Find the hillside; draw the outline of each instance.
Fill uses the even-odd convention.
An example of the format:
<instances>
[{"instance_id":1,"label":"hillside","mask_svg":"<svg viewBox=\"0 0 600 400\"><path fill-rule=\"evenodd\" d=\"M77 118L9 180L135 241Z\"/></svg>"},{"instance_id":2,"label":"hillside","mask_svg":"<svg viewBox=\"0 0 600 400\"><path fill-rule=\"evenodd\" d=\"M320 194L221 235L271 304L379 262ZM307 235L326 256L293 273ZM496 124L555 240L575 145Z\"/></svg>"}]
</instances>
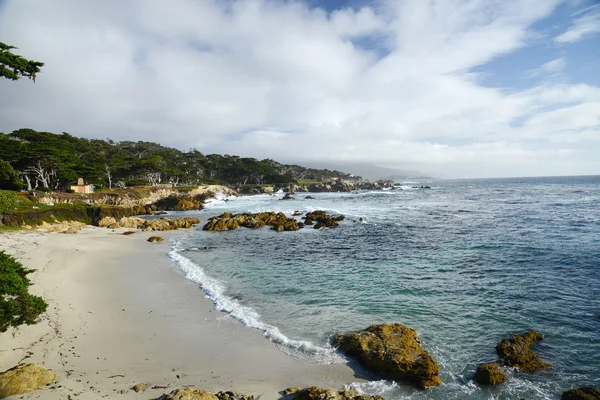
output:
<instances>
[{"instance_id":1,"label":"hillside","mask_svg":"<svg viewBox=\"0 0 600 400\"><path fill-rule=\"evenodd\" d=\"M45 188L52 190L68 187L80 177L99 188L116 188L142 185L153 186L170 183L174 186L189 186L207 183L237 185L288 184L300 181L327 181L333 178L359 179L343 172L283 164L271 159L260 160L232 155L205 154L195 149L183 151L151 142L140 141L136 142L130 141L115 142L111 140L90 139L80 138L67 133L57 134L26 129L20 129L7 134L0 133L0 159L9 163L17 172L28 190Z\"/></svg>"}]
</instances>

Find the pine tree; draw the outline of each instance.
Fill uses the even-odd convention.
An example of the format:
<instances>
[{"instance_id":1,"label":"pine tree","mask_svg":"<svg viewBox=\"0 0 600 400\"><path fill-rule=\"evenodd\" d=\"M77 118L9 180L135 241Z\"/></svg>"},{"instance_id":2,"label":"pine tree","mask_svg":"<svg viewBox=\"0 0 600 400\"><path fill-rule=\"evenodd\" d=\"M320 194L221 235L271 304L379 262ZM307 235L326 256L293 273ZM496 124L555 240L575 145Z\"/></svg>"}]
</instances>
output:
<instances>
[{"instance_id":1,"label":"pine tree","mask_svg":"<svg viewBox=\"0 0 600 400\"><path fill-rule=\"evenodd\" d=\"M23 77L27 77L35 82L36 77L44 63L26 59L10 51L17 48L0 42L0 76L12 80L17 80Z\"/></svg>"}]
</instances>

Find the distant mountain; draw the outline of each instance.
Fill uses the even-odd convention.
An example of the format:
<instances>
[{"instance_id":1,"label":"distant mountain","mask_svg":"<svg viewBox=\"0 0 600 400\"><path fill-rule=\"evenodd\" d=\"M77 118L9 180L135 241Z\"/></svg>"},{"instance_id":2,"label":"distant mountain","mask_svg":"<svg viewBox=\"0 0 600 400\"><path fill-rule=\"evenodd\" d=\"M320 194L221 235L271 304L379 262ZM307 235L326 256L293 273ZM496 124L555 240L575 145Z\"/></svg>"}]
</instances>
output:
<instances>
[{"instance_id":1,"label":"distant mountain","mask_svg":"<svg viewBox=\"0 0 600 400\"><path fill-rule=\"evenodd\" d=\"M431 179L433 178L419 171L413 170L405 170L389 168L367 163L337 162L333 163L329 162L319 162L303 161L301 164L307 167L332 170L343 171L350 174L357 175L370 180L375 180L386 179L400 181L410 179Z\"/></svg>"}]
</instances>

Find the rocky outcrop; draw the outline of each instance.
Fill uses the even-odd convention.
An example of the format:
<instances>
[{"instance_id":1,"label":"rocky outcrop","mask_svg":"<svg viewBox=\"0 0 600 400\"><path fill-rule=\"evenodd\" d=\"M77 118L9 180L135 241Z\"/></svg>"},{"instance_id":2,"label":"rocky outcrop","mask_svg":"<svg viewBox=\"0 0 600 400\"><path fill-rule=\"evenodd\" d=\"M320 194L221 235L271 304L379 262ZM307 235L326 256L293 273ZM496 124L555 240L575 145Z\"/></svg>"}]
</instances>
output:
<instances>
[{"instance_id":1,"label":"rocky outcrop","mask_svg":"<svg viewBox=\"0 0 600 400\"><path fill-rule=\"evenodd\" d=\"M313 386L305 389L291 388L284 390L283 393L285 396L294 394L293 400L385 400L380 396L373 396L361 395L351 390L343 389L337 392L331 389L324 389Z\"/></svg>"},{"instance_id":2,"label":"rocky outcrop","mask_svg":"<svg viewBox=\"0 0 600 400\"><path fill-rule=\"evenodd\" d=\"M271 225L271 229L279 232L284 231L294 231L302 228L304 224L296 221L294 218L289 218L283 213L267 212L251 214L250 213L236 214L224 213L218 216L212 217L209 219L208 223L204 225L203 230L212 231L234 230L241 226L253 229Z\"/></svg>"},{"instance_id":3,"label":"rocky outcrop","mask_svg":"<svg viewBox=\"0 0 600 400\"><path fill-rule=\"evenodd\" d=\"M279 200L291 200L295 199L291 194L291 193L287 192L289 193L285 193L285 195Z\"/></svg>"},{"instance_id":4,"label":"rocky outcrop","mask_svg":"<svg viewBox=\"0 0 600 400\"><path fill-rule=\"evenodd\" d=\"M420 389L424 389L441 384L439 376L439 366L428 352L422 348L415 330L401 324L382 324L371 326L365 330L359 332L335 335L332 339L333 345L338 346L341 351L347 355L354 358L366 369L383 377L397 381L405 381Z\"/></svg>"},{"instance_id":5,"label":"rocky outcrop","mask_svg":"<svg viewBox=\"0 0 600 400\"><path fill-rule=\"evenodd\" d=\"M219 400L215 395L209 392L200 389L184 388L176 389L169 393L164 395L159 398L161 400Z\"/></svg>"},{"instance_id":6,"label":"rocky outcrop","mask_svg":"<svg viewBox=\"0 0 600 400\"><path fill-rule=\"evenodd\" d=\"M330 227L338 227L338 222L346 218L342 215L334 217L327 214L323 211L315 211L307 214L304 218L305 222L298 221L294 218L287 217L284 213L266 212L251 214L250 213L236 214L224 213L218 216L211 217L208 222L204 225L203 230L212 231L217 231L234 230L240 227L244 227L253 229L265 226L270 226L272 230L280 232L285 231L295 231L302 228L306 225L314 225L315 228ZM302 214L295 211L294 216L298 216Z\"/></svg>"},{"instance_id":7,"label":"rocky outcrop","mask_svg":"<svg viewBox=\"0 0 600 400\"><path fill-rule=\"evenodd\" d=\"M545 368L551 367L551 364L542 361L540 357L531 350L531 345L544 339L540 333L534 331L530 331L523 334L515 335L509 338L503 339L496 347L496 352L500 358L500 362L504 365L518 368L525 372L533 372Z\"/></svg>"},{"instance_id":8,"label":"rocky outcrop","mask_svg":"<svg viewBox=\"0 0 600 400\"><path fill-rule=\"evenodd\" d=\"M152 243L154 242L161 243L159 242L164 242L164 238L157 236L152 236L148 238L147 241Z\"/></svg>"},{"instance_id":9,"label":"rocky outcrop","mask_svg":"<svg viewBox=\"0 0 600 400\"><path fill-rule=\"evenodd\" d=\"M194 217L172 218L145 219L134 217L128 217L117 220L112 217L106 217L98 222L98 226L113 229L123 228L134 229L140 229L144 231L165 231L174 230L182 228L186 229L200 223L199 219Z\"/></svg>"},{"instance_id":10,"label":"rocky outcrop","mask_svg":"<svg viewBox=\"0 0 600 400\"><path fill-rule=\"evenodd\" d=\"M331 228L340 226L338 222L344 220L346 216L340 215L335 217L329 216L325 211L319 210L318 211L308 212L304 218L305 220L305 225L314 225L314 229L319 229L325 227Z\"/></svg>"},{"instance_id":11,"label":"rocky outcrop","mask_svg":"<svg viewBox=\"0 0 600 400\"><path fill-rule=\"evenodd\" d=\"M57 380L58 376L38 364L29 364L22 364L1 373L0 374L0 398L32 392L37 389L45 386Z\"/></svg>"},{"instance_id":12,"label":"rocky outcrop","mask_svg":"<svg viewBox=\"0 0 600 400\"><path fill-rule=\"evenodd\" d=\"M188 194L172 194L153 203L151 205L152 210L165 211L180 211L201 210L203 207L207 197L207 194L198 194L193 196Z\"/></svg>"},{"instance_id":13,"label":"rocky outcrop","mask_svg":"<svg viewBox=\"0 0 600 400\"><path fill-rule=\"evenodd\" d=\"M589 386L591 387L583 387L566 391L561 395L561 400L600 400L600 391L598 388Z\"/></svg>"},{"instance_id":14,"label":"rocky outcrop","mask_svg":"<svg viewBox=\"0 0 600 400\"><path fill-rule=\"evenodd\" d=\"M504 373L498 364L488 363L479 365L476 371L475 376L475 381L482 385L493 385L501 383L505 381L506 377Z\"/></svg>"}]
</instances>

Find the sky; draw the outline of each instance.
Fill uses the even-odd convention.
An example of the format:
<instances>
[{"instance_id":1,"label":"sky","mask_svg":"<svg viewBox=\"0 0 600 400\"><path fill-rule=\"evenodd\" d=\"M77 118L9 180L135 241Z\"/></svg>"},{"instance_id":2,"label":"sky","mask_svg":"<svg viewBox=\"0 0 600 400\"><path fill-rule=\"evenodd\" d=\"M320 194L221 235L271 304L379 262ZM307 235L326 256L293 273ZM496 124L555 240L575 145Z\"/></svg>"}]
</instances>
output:
<instances>
[{"instance_id":1,"label":"sky","mask_svg":"<svg viewBox=\"0 0 600 400\"><path fill-rule=\"evenodd\" d=\"M416 170L435 176L455 178L600 174L600 0L177 0L52 0L0 0L0 41L19 47L18 54L46 63L36 82L0 80L0 133L25 128L99 139L153 141L184 150L194 148L204 152L274 159L284 162L341 162L370 163L385 167Z\"/></svg>"}]
</instances>

